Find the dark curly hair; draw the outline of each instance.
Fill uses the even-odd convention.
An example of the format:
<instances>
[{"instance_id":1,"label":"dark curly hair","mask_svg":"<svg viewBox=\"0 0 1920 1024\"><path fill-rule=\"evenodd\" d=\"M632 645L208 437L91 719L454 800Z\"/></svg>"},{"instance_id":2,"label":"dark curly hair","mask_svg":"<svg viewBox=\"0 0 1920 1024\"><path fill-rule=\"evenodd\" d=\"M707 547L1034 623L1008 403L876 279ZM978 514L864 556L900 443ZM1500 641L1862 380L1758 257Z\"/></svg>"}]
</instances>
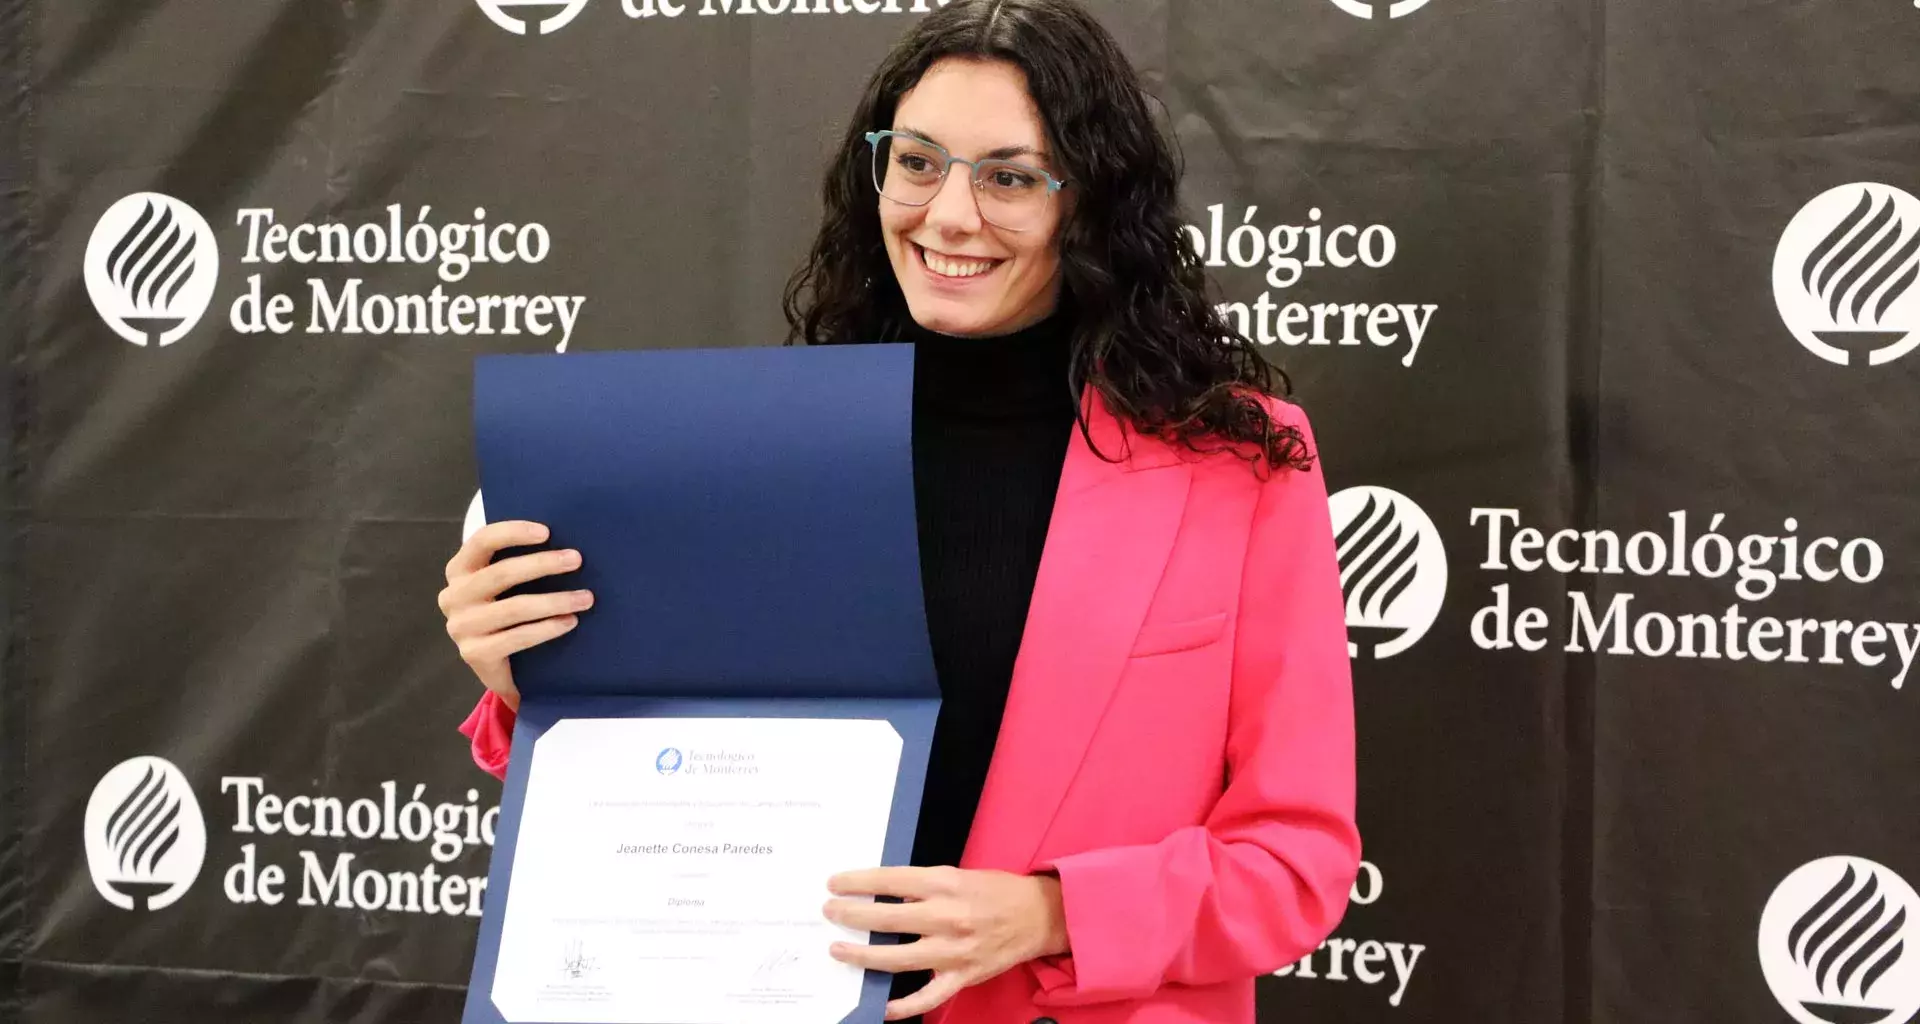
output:
<instances>
[{"instance_id":1,"label":"dark curly hair","mask_svg":"<svg viewBox=\"0 0 1920 1024\"><path fill-rule=\"evenodd\" d=\"M1203 264L1180 225L1177 191L1181 170L1176 148L1155 120L1136 72L1111 36L1073 0L958 0L920 20L875 70L825 176L823 221L808 256L787 284L783 302L792 344L847 344L891 338L909 313L885 251L877 196L863 156L867 131L889 129L900 100L935 62L950 57L1002 60L1021 68L1043 120L1049 145L1078 196L1060 231L1063 301L1076 310L1068 386L1076 400L1090 383L1113 413L1137 431L1202 451L1230 450L1263 467L1310 469L1313 457L1299 428L1270 418L1264 395L1286 395L1290 381L1230 327L1210 300ZM1083 407L1079 426L1091 444Z\"/></svg>"}]
</instances>

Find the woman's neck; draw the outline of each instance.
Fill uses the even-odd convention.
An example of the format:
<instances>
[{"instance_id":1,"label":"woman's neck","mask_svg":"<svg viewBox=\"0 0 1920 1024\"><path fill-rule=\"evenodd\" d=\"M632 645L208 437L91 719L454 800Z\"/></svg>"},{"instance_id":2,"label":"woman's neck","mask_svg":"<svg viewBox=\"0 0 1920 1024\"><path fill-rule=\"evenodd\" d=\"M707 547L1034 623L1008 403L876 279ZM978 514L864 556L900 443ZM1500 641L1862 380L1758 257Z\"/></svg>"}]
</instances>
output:
<instances>
[{"instance_id":1,"label":"woman's neck","mask_svg":"<svg viewBox=\"0 0 1920 1024\"><path fill-rule=\"evenodd\" d=\"M900 340L915 345L915 403L932 414L988 418L1071 415L1076 401L1069 388L1073 328L1071 313L1058 309L1043 320L1004 334L985 336L955 336L932 331L909 319L901 326Z\"/></svg>"}]
</instances>

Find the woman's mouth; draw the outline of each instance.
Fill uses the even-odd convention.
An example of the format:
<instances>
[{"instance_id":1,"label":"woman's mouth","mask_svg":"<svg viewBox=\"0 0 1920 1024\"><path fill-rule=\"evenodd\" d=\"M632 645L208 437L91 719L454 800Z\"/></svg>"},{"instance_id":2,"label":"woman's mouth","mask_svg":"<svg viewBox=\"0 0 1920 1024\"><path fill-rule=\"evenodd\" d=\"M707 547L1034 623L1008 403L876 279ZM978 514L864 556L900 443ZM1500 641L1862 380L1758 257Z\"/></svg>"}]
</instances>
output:
<instances>
[{"instance_id":1,"label":"woman's mouth","mask_svg":"<svg viewBox=\"0 0 1920 1024\"><path fill-rule=\"evenodd\" d=\"M1000 260L956 256L939 253L915 244L915 249L923 266L936 277L951 280L962 280L978 277L990 272L1004 261Z\"/></svg>"}]
</instances>

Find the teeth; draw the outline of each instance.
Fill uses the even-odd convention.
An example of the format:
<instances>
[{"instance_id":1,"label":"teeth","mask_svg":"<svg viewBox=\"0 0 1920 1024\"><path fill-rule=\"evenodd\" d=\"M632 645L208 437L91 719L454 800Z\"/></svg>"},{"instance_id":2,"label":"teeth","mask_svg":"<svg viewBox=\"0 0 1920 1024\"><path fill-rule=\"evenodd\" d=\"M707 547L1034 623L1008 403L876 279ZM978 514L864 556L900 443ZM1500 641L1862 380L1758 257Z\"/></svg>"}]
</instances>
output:
<instances>
[{"instance_id":1,"label":"teeth","mask_svg":"<svg viewBox=\"0 0 1920 1024\"><path fill-rule=\"evenodd\" d=\"M994 266L994 261L965 259L947 256L922 248L921 253L927 266L936 273L942 276L961 278L976 276L989 270Z\"/></svg>"}]
</instances>

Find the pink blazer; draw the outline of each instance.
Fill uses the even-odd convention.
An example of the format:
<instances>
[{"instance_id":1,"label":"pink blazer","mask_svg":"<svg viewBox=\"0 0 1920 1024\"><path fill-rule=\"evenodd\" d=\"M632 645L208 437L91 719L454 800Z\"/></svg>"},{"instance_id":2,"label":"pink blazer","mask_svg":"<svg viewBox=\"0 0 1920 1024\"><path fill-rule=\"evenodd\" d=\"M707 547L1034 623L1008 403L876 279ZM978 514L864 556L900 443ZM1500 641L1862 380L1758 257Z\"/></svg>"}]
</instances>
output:
<instances>
[{"instance_id":1,"label":"pink blazer","mask_svg":"<svg viewBox=\"0 0 1920 1024\"><path fill-rule=\"evenodd\" d=\"M1118 465L1099 458L1076 430L1069 447L990 773L960 867L1026 873L1051 870L1061 879L1071 953L1035 960L970 988L928 1016L928 1024L1241 1024L1254 1021L1254 978L1303 958L1340 922L1358 866L1352 700L1342 598L1324 481L1318 468L1256 477L1246 462L1222 454L1202 456L1128 433L1095 397L1089 423L1102 452L1130 454ZM483 769L503 776L514 716L489 692L462 726ZM1312 435L1298 408L1276 400L1275 413Z\"/></svg>"}]
</instances>

